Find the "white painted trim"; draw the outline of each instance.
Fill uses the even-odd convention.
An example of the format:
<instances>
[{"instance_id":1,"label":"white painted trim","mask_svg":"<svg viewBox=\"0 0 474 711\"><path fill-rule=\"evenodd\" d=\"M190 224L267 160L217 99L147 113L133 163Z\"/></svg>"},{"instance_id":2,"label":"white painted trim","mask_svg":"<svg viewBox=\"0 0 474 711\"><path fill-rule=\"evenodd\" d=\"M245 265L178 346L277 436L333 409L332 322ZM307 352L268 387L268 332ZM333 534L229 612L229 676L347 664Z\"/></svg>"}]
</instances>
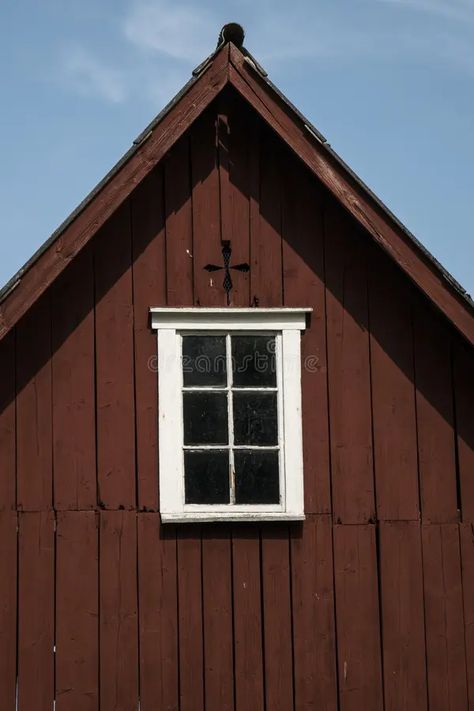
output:
<instances>
[{"instance_id":1,"label":"white painted trim","mask_svg":"<svg viewBox=\"0 0 474 711\"><path fill-rule=\"evenodd\" d=\"M162 523L180 523L203 522L217 522L221 521L234 522L250 522L273 521L305 521L305 513L296 514L284 512L257 512L253 513L249 512L209 512L194 512L189 514L186 512L179 512L170 514L161 512L161 519Z\"/></svg>"},{"instance_id":2,"label":"white painted trim","mask_svg":"<svg viewBox=\"0 0 474 711\"><path fill-rule=\"evenodd\" d=\"M306 314L311 313L312 309L278 308L259 309L255 308L206 308L194 307L177 309L176 308L150 308L152 329L213 330L220 329L231 330L276 330L289 329L304 330L306 326Z\"/></svg>"},{"instance_id":3,"label":"white painted trim","mask_svg":"<svg viewBox=\"0 0 474 711\"><path fill-rule=\"evenodd\" d=\"M306 314L311 309L152 309L153 327L157 328L159 384L159 456L160 478L160 511L163 522L220 521L259 521L272 520L291 521L304 520L303 462L301 408L301 368L300 331L306 327ZM281 504L263 505L201 505L184 503L184 468L182 394L183 385L182 366L182 332L193 332L197 330L217 331L221 330L230 331L274 333L276 341L280 462L280 482Z\"/></svg>"},{"instance_id":4,"label":"white painted trim","mask_svg":"<svg viewBox=\"0 0 474 711\"><path fill-rule=\"evenodd\" d=\"M181 357L181 340L174 330L159 330L158 340L159 434L159 470L160 492L160 509L162 516L182 509L184 498L184 479L182 474L181 451L183 439L183 427L182 404L179 391L182 380Z\"/></svg>"},{"instance_id":5,"label":"white painted trim","mask_svg":"<svg viewBox=\"0 0 474 711\"><path fill-rule=\"evenodd\" d=\"M284 464L286 488L286 512L298 514L304 511L303 470L302 414L301 395L301 365L300 334L292 330L282 330L282 361L284 440L286 444L284 451Z\"/></svg>"}]
</instances>

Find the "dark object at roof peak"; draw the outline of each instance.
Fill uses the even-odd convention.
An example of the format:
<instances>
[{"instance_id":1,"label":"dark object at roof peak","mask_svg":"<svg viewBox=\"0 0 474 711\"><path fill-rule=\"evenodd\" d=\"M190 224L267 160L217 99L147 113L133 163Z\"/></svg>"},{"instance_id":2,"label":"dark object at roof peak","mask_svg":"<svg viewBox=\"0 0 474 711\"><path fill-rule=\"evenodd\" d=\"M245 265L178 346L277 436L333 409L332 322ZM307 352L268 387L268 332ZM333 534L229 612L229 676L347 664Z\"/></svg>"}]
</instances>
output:
<instances>
[{"instance_id":1,"label":"dark object at roof peak","mask_svg":"<svg viewBox=\"0 0 474 711\"><path fill-rule=\"evenodd\" d=\"M241 48L243 45L245 34L244 28L238 23L228 23L223 26L220 32L217 45L217 49L228 42L232 42L236 47Z\"/></svg>"}]
</instances>

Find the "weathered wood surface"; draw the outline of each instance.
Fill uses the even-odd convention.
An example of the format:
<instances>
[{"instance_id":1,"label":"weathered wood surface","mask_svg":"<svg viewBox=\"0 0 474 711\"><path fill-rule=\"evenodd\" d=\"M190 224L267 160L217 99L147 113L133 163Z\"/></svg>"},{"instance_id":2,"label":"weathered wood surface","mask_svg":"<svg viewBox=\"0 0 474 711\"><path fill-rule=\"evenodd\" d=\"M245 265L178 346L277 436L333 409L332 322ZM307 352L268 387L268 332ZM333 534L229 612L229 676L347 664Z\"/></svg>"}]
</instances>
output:
<instances>
[{"instance_id":1,"label":"weathered wood surface","mask_svg":"<svg viewBox=\"0 0 474 711\"><path fill-rule=\"evenodd\" d=\"M94 512L59 512L57 518L56 541L56 707L59 711L99 711L99 626L98 515Z\"/></svg>"},{"instance_id":2,"label":"weathered wood surface","mask_svg":"<svg viewBox=\"0 0 474 711\"><path fill-rule=\"evenodd\" d=\"M55 698L54 677L54 623L55 551L54 514L50 511L37 513L22 513L19 518L18 617L18 708L27 710L50 711Z\"/></svg>"},{"instance_id":3,"label":"weathered wood surface","mask_svg":"<svg viewBox=\"0 0 474 711\"><path fill-rule=\"evenodd\" d=\"M17 549L17 513L10 511L0 511L0 518L0 697L3 701L6 711L14 711L16 700L17 676Z\"/></svg>"}]
</instances>

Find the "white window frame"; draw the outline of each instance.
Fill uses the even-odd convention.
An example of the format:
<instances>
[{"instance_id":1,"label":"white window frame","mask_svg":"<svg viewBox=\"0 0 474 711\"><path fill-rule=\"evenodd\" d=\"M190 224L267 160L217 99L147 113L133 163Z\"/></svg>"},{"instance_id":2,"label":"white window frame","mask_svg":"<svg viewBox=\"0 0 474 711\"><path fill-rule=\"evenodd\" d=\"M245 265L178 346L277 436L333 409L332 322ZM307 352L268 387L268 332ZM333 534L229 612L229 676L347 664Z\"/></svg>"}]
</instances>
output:
<instances>
[{"instance_id":1,"label":"white window frame","mask_svg":"<svg viewBox=\"0 0 474 711\"><path fill-rule=\"evenodd\" d=\"M159 447L160 514L163 522L219 521L304 520L303 454L301 410L301 354L300 345L301 333L306 327L306 315L313 309L307 308L150 308L152 328L158 333ZM257 332L276 335L276 345L280 463L281 504L185 504L184 492L182 335L200 332L214 333Z\"/></svg>"}]
</instances>

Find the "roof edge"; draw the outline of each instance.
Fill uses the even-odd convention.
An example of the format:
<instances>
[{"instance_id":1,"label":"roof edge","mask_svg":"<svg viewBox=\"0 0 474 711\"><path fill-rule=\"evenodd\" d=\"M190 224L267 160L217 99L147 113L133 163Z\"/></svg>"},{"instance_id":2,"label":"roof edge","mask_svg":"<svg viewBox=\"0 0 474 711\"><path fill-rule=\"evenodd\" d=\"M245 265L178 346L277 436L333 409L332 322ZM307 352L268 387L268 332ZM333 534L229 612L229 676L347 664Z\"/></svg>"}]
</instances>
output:
<instances>
[{"instance_id":1,"label":"roof edge","mask_svg":"<svg viewBox=\"0 0 474 711\"><path fill-rule=\"evenodd\" d=\"M220 46L193 71L193 76L177 94L137 137L130 148L108 173L13 277L0 289L0 341L6 334L128 196L134 188L154 167L227 83L231 84L323 183L362 226L445 315L470 343L474 344L474 302L459 283L396 217L330 146L326 139L270 81L265 71L243 46L240 50L230 42ZM35 283L33 276L36 269L44 271ZM62 237L60 244L52 249Z\"/></svg>"}]
</instances>

